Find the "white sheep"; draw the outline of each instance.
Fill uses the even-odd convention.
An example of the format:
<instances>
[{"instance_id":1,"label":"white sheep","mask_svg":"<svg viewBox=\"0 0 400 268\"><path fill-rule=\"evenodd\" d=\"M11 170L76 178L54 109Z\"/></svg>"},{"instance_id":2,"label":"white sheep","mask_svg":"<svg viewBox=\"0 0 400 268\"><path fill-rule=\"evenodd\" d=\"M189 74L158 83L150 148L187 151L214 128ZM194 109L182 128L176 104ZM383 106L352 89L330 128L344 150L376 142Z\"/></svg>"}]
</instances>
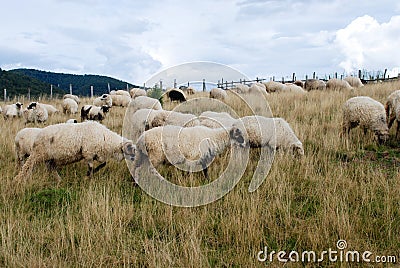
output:
<instances>
[{"instance_id":1,"label":"white sheep","mask_svg":"<svg viewBox=\"0 0 400 268\"><path fill-rule=\"evenodd\" d=\"M343 133L349 134L350 130L358 126L364 130L365 135L368 129L374 132L379 142L387 141L389 133L386 118L386 112L384 106L379 102L369 97L363 96L349 98L343 106Z\"/></svg>"},{"instance_id":2,"label":"white sheep","mask_svg":"<svg viewBox=\"0 0 400 268\"><path fill-rule=\"evenodd\" d=\"M350 84L345 80L335 79L337 78L330 78L326 83L326 89L333 90L339 90L337 91L344 90L351 90L352 88Z\"/></svg>"},{"instance_id":3,"label":"white sheep","mask_svg":"<svg viewBox=\"0 0 400 268\"><path fill-rule=\"evenodd\" d=\"M25 119L25 123L31 123L29 122L35 123L40 122L42 123L47 121L48 117L48 113L46 108L41 104L37 102L31 102L28 106L23 112L23 115Z\"/></svg>"},{"instance_id":4,"label":"white sheep","mask_svg":"<svg viewBox=\"0 0 400 268\"><path fill-rule=\"evenodd\" d=\"M112 90L111 92L110 90L110 95L122 95L126 96L131 97L130 92L129 92L125 90Z\"/></svg>"},{"instance_id":5,"label":"white sheep","mask_svg":"<svg viewBox=\"0 0 400 268\"><path fill-rule=\"evenodd\" d=\"M247 94L249 91L249 87L247 85L243 84L236 84L234 88L230 89L234 92L241 94Z\"/></svg>"},{"instance_id":6,"label":"white sheep","mask_svg":"<svg viewBox=\"0 0 400 268\"><path fill-rule=\"evenodd\" d=\"M34 142L37 136L40 132L42 128L24 128L17 133L15 137L15 142L14 140L16 156L18 163L21 168L24 163L25 159L29 157L32 151Z\"/></svg>"},{"instance_id":7,"label":"white sheep","mask_svg":"<svg viewBox=\"0 0 400 268\"><path fill-rule=\"evenodd\" d=\"M124 131L123 135L128 138L135 142L144 131L155 127L167 125L172 125L188 127L200 125L200 121L195 115L182 113L173 111L158 110L150 109L140 109L132 114L127 112L124 123Z\"/></svg>"},{"instance_id":8,"label":"white sheep","mask_svg":"<svg viewBox=\"0 0 400 268\"><path fill-rule=\"evenodd\" d=\"M283 118L269 118L256 115L254 116L248 116L240 118L240 122L235 123L234 126L240 127L242 123L248 136L248 141L251 148L256 148L268 146L278 151L289 152L296 157L304 156L304 151L302 143L298 138L288 123Z\"/></svg>"},{"instance_id":9,"label":"white sheep","mask_svg":"<svg viewBox=\"0 0 400 268\"><path fill-rule=\"evenodd\" d=\"M23 104L19 102L14 103L16 104L5 105L4 107L3 114L4 119L7 120L8 118L21 117L23 113L22 108Z\"/></svg>"},{"instance_id":10,"label":"white sheep","mask_svg":"<svg viewBox=\"0 0 400 268\"><path fill-rule=\"evenodd\" d=\"M31 154L16 177L16 181L20 181L30 177L34 167L41 163L46 163L49 170L52 171L56 178L60 179L57 171L57 167L85 160L88 164L88 176L96 172L101 168L105 166L107 160L112 158L121 161L125 156L133 160L135 151L135 147L131 141L127 140L96 121L87 121L82 123L70 124L63 123L49 126L42 129L35 139ZM101 163L98 167L94 168L94 161Z\"/></svg>"},{"instance_id":11,"label":"white sheep","mask_svg":"<svg viewBox=\"0 0 400 268\"><path fill-rule=\"evenodd\" d=\"M152 164L151 168L153 172L157 173L155 169L163 163L169 163L173 165L182 165L188 168L190 172L203 170L205 177L208 178L207 168L214 158L225 150L230 143L243 147L245 146L245 140L241 131L237 127L232 127L227 130L223 128L216 129L212 129L202 126L190 127L186 128L177 126L168 125L151 129L144 132L139 138L136 145L136 153L133 165L135 170L142 165L142 163L148 158ZM135 171L135 178L138 176Z\"/></svg>"},{"instance_id":12,"label":"white sheep","mask_svg":"<svg viewBox=\"0 0 400 268\"><path fill-rule=\"evenodd\" d=\"M283 89L285 90L281 91L282 92L289 92L303 94L308 92L304 90L301 86L294 84L291 83L287 83Z\"/></svg>"},{"instance_id":13,"label":"white sheep","mask_svg":"<svg viewBox=\"0 0 400 268\"><path fill-rule=\"evenodd\" d=\"M132 114L133 114L138 110L148 108L146 109L162 110L162 107L160 101L156 99L150 97L144 96L139 96L131 101L129 104L127 113Z\"/></svg>"},{"instance_id":14,"label":"white sheep","mask_svg":"<svg viewBox=\"0 0 400 268\"><path fill-rule=\"evenodd\" d=\"M218 88L212 88L210 92L209 97L212 98L217 99L221 101L225 101L227 98L227 92L225 90Z\"/></svg>"},{"instance_id":15,"label":"white sheep","mask_svg":"<svg viewBox=\"0 0 400 268\"><path fill-rule=\"evenodd\" d=\"M324 81L315 79L309 79L305 81L305 86L304 86L306 91L317 90L324 90L326 89L326 85Z\"/></svg>"},{"instance_id":16,"label":"white sheep","mask_svg":"<svg viewBox=\"0 0 400 268\"><path fill-rule=\"evenodd\" d=\"M127 107L132 99L131 98L129 94L129 96L125 95L122 95L117 94L113 95L110 95L112 99L112 105L115 106Z\"/></svg>"},{"instance_id":17,"label":"white sheep","mask_svg":"<svg viewBox=\"0 0 400 268\"><path fill-rule=\"evenodd\" d=\"M100 107L92 105L86 105L81 108L81 122L82 122L86 120L91 120L100 121L100 122L105 119L106 115L109 111L110 108L106 105L104 105Z\"/></svg>"},{"instance_id":18,"label":"white sheep","mask_svg":"<svg viewBox=\"0 0 400 268\"><path fill-rule=\"evenodd\" d=\"M269 94L266 90L266 86L264 84L260 83L253 83L249 88L249 93L252 94L258 94L262 93L265 94Z\"/></svg>"},{"instance_id":19,"label":"white sheep","mask_svg":"<svg viewBox=\"0 0 400 268\"><path fill-rule=\"evenodd\" d=\"M77 95L69 94L65 94L63 97L63 99L67 99L68 98L72 99L78 104L80 104L80 100L78 96Z\"/></svg>"},{"instance_id":20,"label":"white sheep","mask_svg":"<svg viewBox=\"0 0 400 268\"><path fill-rule=\"evenodd\" d=\"M51 116L52 115L60 112L57 108L50 104L48 104L40 103L40 105L46 109L49 116Z\"/></svg>"},{"instance_id":21,"label":"white sheep","mask_svg":"<svg viewBox=\"0 0 400 268\"><path fill-rule=\"evenodd\" d=\"M395 120L397 121L396 137L397 139L400 129L400 90L397 90L393 92L388 96L387 101L385 105L386 117L388 124L388 128L389 130L392 126Z\"/></svg>"},{"instance_id":22,"label":"white sheep","mask_svg":"<svg viewBox=\"0 0 400 268\"><path fill-rule=\"evenodd\" d=\"M104 105L109 106L107 107L112 107L113 103L111 95L107 94L104 94L99 97L95 98L93 101L93 105L100 107Z\"/></svg>"},{"instance_id":23,"label":"white sheep","mask_svg":"<svg viewBox=\"0 0 400 268\"><path fill-rule=\"evenodd\" d=\"M274 81L269 81L267 82L263 82L264 86L265 86L266 90L268 93L279 92L284 91L286 86L282 83Z\"/></svg>"},{"instance_id":24,"label":"white sheep","mask_svg":"<svg viewBox=\"0 0 400 268\"><path fill-rule=\"evenodd\" d=\"M348 82L352 87L356 88L364 86L361 80L359 80L361 79L357 77L353 77L349 76L351 77L347 77L343 79Z\"/></svg>"},{"instance_id":25,"label":"white sheep","mask_svg":"<svg viewBox=\"0 0 400 268\"><path fill-rule=\"evenodd\" d=\"M143 89L137 88L132 88L129 93L130 93L131 98L133 99L140 96L147 96L147 92Z\"/></svg>"},{"instance_id":26,"label":"white sheep","mask_svg":"<svg viewBox=\"0 0 400 268\"><path fill-rule=\"evenodd\" d=\"M228 128L232 126L233 124L237 122L237 119L233 117L229 114L225 112L220 112L222 113L210 111L206 111L206 112L201 113L199 117L201 124L202 125L211 128L219 128L223 127Z\"/></svg>"},{"instance_id":27,"label":"white sheep","mask_svg":"<svg viewBox=\"0 0 400 268\"><path fill-rule=\"evenodd\" d=\"M69 119L64 123L75 124L73 123L78 123L78 120L76 119Z\"/></svg>"},{"instance_id":28,"label":"white sheep","mask_svg":"<svg viewBox=\"0 0 400 268\"><path fill-rule=\"evenodd\" d=\"M74 99L68 98L64 98L63 101L62 106L64 115L65 114L76 114L78 111L78 104Z\"/></svg>"}]
</instances>

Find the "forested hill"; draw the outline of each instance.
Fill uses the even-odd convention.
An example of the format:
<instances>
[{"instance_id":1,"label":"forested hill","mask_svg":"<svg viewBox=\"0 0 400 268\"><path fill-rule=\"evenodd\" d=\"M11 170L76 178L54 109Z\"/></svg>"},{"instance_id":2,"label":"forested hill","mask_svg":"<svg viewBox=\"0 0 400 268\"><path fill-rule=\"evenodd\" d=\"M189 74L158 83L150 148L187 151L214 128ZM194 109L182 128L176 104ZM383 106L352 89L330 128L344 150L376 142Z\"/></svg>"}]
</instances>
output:
<instances>
[{"instance_id":1,"label":"forested hill","mask_svg":"<svg viewBox=\"0 0 400 268\"><path fill-rule=\"evenodd\" d=\"M108 92L108 84L111 90L116 89L126 89L128 84L128 88L135 87L135 86L129 83L109 77L105 76L97 75L81 75L58 73L43 71L32 69L16 69L8 71L11 73L20 74L34 78L46 83L51 84L63 90L68 93L70 89L70 85L72 85L73 94L84 96L90 95L90 87L93 86L94 94L99 95Z\"/></svg>"},{"instance_id":2,"label":"forested hill","mask_svg":"<svg viewBox=\"0 0 400 268\"><path fill-rule=\"evenodd\" d=\"M29 91L32 97L43 95L50 95L50 84L44 82L34 78L21 74L3 70L0 69L0 99L3 100L4 98L4 89L6 89L7 96L11 99L16 96L20 96L24 95L27 96ZM53 96L62 95L66 92L54 86L53 87Z\"/></svg>"}]
</instances>

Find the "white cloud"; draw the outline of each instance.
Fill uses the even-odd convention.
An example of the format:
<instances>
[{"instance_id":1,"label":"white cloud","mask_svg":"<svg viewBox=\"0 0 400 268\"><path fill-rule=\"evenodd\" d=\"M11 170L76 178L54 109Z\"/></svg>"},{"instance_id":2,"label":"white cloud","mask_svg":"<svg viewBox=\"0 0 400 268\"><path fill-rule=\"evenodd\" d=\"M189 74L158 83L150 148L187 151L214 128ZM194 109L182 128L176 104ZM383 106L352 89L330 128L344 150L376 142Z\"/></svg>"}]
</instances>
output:
<instances>
[{"instance_id":1,"label":"white cloud","mask_svg":"<svg viewBox=\"0 0 400 268\"><path fill-rule=\"evenodd\" d=\"M359 69L375 70L389 68L389 69L400 66L400 52L399 48L400 40L400 16L393 16L387 23L380 23L373 17L366 15L357 18L344 28L337 31L336 36L335 43L343 56L342 60L340 61L339 66L343 67L348 73Z\"/></svg>"}]
</instances>

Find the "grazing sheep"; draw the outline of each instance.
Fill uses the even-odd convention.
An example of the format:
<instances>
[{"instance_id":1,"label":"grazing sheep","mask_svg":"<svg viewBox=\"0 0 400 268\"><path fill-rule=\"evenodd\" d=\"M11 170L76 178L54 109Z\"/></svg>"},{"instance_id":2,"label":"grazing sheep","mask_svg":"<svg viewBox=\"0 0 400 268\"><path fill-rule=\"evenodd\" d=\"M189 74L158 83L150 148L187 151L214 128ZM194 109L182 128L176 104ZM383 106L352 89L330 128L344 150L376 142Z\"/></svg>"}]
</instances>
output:
<instances>
[{"instance_id":1,"label":"grazing sheep","mask_svg":"<svg viewBox=\"0 0 400 268\"><path fill-rule=\"evenodd\" d=\"M130 92L123 90L112 90L111 92L110 90L110 95L122 95L126 96L131 97Z\"/></svg>"},{"instance_id":2,"label":"grazing sheep","mask_svg":"<svg viewBox=\"0 0 400 268\"><path fill-rule=\"evenodd\" d=\"M65 114L76 114L78 111L78 104L74 99L68 98L64 98L63 101L62 106L64 115Z\"/></svg>"},{"instance_id":3,"label":"grazing sheep","mask_svg":"<svg viewBox=\"0 0 400 268\"><path fill-rule=\"evenodd\" d=\"M301 142L295 134L291 127L284 119L280 118L269 118L261 116L248 116L240 118L240 123L245 127L248 137L249 144L251 148L256 148L268 146L278 151L290 152L294 157L299 157L304 155L304 151L303 146ZM239 122L234 124L234 126L239 125Z\"/></svg>"},{"instance_id":4,"label":"grazing sheep","mask_svg":"<svg viewBox=\"0 0 400 268\"><path fill-rule=\"evenodd\" d=\"M199 118L201 123L201 125L211 128L219 128L223 127L228 128L232 126L233 124L237 122L237 119L233 118L229 113L223 112L220 113L218 112L207 111L200 114Z\"/></svg>"},{"instance_id":5,"label":"grazing sheep","mask_svg":"<svg viewBox=\"0 0 400 268\"><path fill-rule=\"evenodd\" d=\"M131 98L129 94L129 96L125 95L120 95L116 94L114 95L110 95L112 99L112 105L115 106L127 107L132 99Z\"/></svg>"},{"instance_id":6,"label":"grazing sheep","mask_svg":"<svg viewBox=\"0 0 400 268\"><path fill-rule=\"evenodd\" d=\"M74 123L78 123L78 120L74 119L69 119L65 122L67 123L71 123L69 124Z\"/></svg>"},{"instance_id":7,"label":"grazing sheep","mask_svg":"<svg viewBox=\"0 0 400 268\"><path fill-rule=\"evenodd\" d=\"M39 104L46 109L49 116L53 115L54 114L59 113L59 110L55 107L53 105L41 103Z\"/></svg>"},{"instance_id":8,"label":"grazing sheep","mask_svg":"<svg viewBox=\"0 0 400 268\"><path fill-rule=\"evenodd\" d=\"M263 82L264 86L265 86L266 90L268 93L279 92L284 91L286 86L283 84L279 82L274 81L271 81L267 82Z\"/></svg>"},{"instance_id":9,"label":"grazing sheep","mask_svg":"<svg viewBox=\"0 0 400 268\"><path fill-rule=\"evenodd\" d=\"M16 157L18 161L19 166L22 167L24 163L25 159L29 157L32 151L34 142L38 134L40 133L41 129L39 128L24 128L17 133L15 137L15 145Z\"/></svg>"},{"instance_id":10,"label":"grazing sheep","mask_svg":"<svg viewBox=\"0 0 400 268\"><path fill-rule=\"evenodd\" d=\"M266 86L264 84L260 83L253 83L249 88L249 93L251 94L268 93L266 90Z\"/></svg>"},{"instance_id":11,"label":"grazing sheep","mask_svg":"<svg viewBox=\"0 0 400 268\"><path fill-rule=\"evenodd\" d=\"M149 97L145 96L139 96L131 101L128 107L128 111L130 114L134 114L137 110L148 108L146 109L162 110L162 107L160 102L159 101L159 100Z\"/></svg>"},{"instance_id":12,"label":"grazing sheep","mask_svg":"<svg viewBox=\"0 0 400 268\"><path fill-rule=\"evenodd\" d=\"M171 102L176 101L181 102L185 102L187 99L185 93L181 90L176 88L172 88L172 89L167 90L165 94L170 100Z\"/></svg>"},{"instance_id":13,"label":"grazing sheep","mask_svg":"<svg viewBox=\"0 0 400 268\"><path fill-rule=\"evenodd\" d=\"M386 117L388 124L388 129L390 129L396 119L397 123L396 136L397 139L400 128L400 90L397 90L393 92L388 96L387 101L385 105Z\"/></svg>"},{"instance_id":14,"label":"grazing sheep","mask_svg":"<svg viewBox=\"0 0 400 268\"><path fill-rule=\"evenodd\" d=\"M306 91L301 87L295 84L288 83L286 84L285 85L284 90L281 92L287 92L298 93L303 94L308 92Z\"/></svg>"},{"instance_id":15,"label":"grazing sheep","mask_svg":"<svg viewBox=\"0 0 400 268\"><path fill-rule=\"evenodd\" d=\"M249 91L249 87L247 85L243 84L236 84L234 88L230 89L234 92L241 94L247 94Z\"/></svg>"},{"instance_id":16,"label":"grazing sheep","mask_svg":"<svg viewBox=\"0 0 400 268\"><path fill-rule=\"evenodd\" d=\"M17 182L27 178L31 176L33 168L40 163L46 163L49 170L52 171L56 178L60 179L56 169L60 166L73 163L84 160L88 163L88 176L96 172L101 168L105 166L107 160L113 158L120 161L124 158L124 153L133 160L135 148L131 141L125 139L116 133L110 130L100 123L93 121L82 122L84 123L69 124L63 123L44 127L37 136L35 140L31 154L16 177ZM98 167L93 168L95 160L101 163Z\"/></svg>"},{"instance_id":17,"label":"grazing sheep","mask_svg":"<svg viewBox=\"0 0 400 268\"><path fill-rule=\"evenodd\" d=\"M82 122L86 120L91 120L100 121L100 122L105 119L106 115L109 111L109 110L111 108L106 105L104 105L100 107L92 105L86 105L81 108L81 122Z\"/></svg>"},{"instance_id":18,"label":"grazing sheep","mask_svg":"<svg viewBox=\"0 0 400 268\"><path fill-rule=\"evenodd\" d=\"M74 100L77 104L80 104L80 100L78 96L71 94L65 94L63 97L63 99L69 98Z\"/></svg>"},{"instance_id":19,"label":"grazing sheep","mask_svg":"<svg viewBox=\"0 0 400 268\"><path fill-rule=\"evenodd\" d=\"M130 95L132 99L133 99L140 96L147 96L147 92L143 89L137 88L132 88L130 91Z\"/></svg>"},{"instance_id":20,"label":"grazing sheep","mask_svg":"<svg viewBox=\"0 0 400 268\"><path fill-rule=\"evenodd\" d=\"M355 127L360 126L364 131L365 135L368 129L374 132L375 135L380 143L386 141L388 138L389 133L386 118L386 112L384 106L379 102L369 97L363 96L354 97L347 100L343 107L343 133L349 134L350 130Z\"/></svg>"},{"instance_id":21,"label":"grazing sheep","mask_svg":"<svg viewBox=\"0 0 400 268\"><path fill-rule=\"evenodd\" d=\"M95 98L93 102L93 105L100 107L104 105L109 106L107 107L112 107L113 103L113 101L111 95L107 94L104 94L99 97Z\"/></svg>"},{"instance_id":22,"label":"grazing sheep","mask_svg":"<svg viewBox=\"0 0 400 268\"><path fill-rule=\"evenodd\" d=\"M223 152L230 143L243 147L245 144L245 140L241 131L237 127L232 127L227 130L223 128L216 129L212 129L202 126L191 127L187 128L169 125L155 128L145 131L139 138L136 145L136 154L134 162L135 169L141 166L147 155L152 165L152 171L158 173L155 169L163 163L169 163L173 165L185 165L189 167L189 171L203 170L205 177L208 178L208 166L216 156ZM135 171L135 177L137 176Z\"/></svg>"},{"instance_id":23,"label":"grazing sheep","mask_svg":"<svg viewBox=\"0 0 400 268\"><path fill-rule=\"evenodd\" d=\"M21 117L22 115L22 108L23 104L19 102L14 103L16 104L6 105L4 106L3 115L4 119L7 120L8 118Z\"/></svg>"},{"instance_id":24,"label":"grazing sheep","mask_svg":"<svg viewBox=\"0 0 400 268\"><path fill-rule=\"evenodd\" d=\"M224 101L227 97L227 92L225 90L218 88L214 88L212 89L211 90L209 96L211 98L217 99L221 101Z\"/></svg>"},{"instance_id":25,"label":"grazing sheep","mask_svg":"<svg viewBox=\"0 0 400 268\"><path fill-rule=\"evenodd\" d=\"M304 82L300 80L297 80L292 83L302 88L304 88Z\"/></svg>"},{"instance_id":26,"label":"grazing sheep","mask_svg":"<svg viewBox=\"0 0 400 268\"><path fill-rule=\"evenodd\" d=\"M349 83L345 80L335 79L337 78L331 78L333 79L329 79L326 84L326 89L333 90L351 90L352 88Z\"/></svg>"},{"instance_id":27,"label":"grazing sheep","mask_svg":"<svg viewBox=\"0 0 400 268\"><path fill-rule=\"evenodd\" d=\"M185 87L183 88L181 89L182 88L178 88L180 89L186 94L188 95L192 95L195 94L196 90L192 87Z\"/></svg>"},{"instance_id":28,"label":"grazing sheep","mask_svg":"<svg viewBox=\"0 0 400 268\"><path fill-rule=\"evenodd\" d=\"M24 117L26 122L24 123L31 123L29 122L35 123L39 122L43 123L43 122L47 121L48 117L48 113L46 108L41 104L36 102L31 102L28 106L23 112Z\"/></svg>"},{"instance_id":29,"label":"grazing sheep","mask_svg":"<svg viewBox=\"0 0 400 268\"><path fill-rule=\"evenodd\" d=\"M360 79L361 78L355 77L350 77L352 76L344 78L344 80L348 82L352 87L356 88L364 86Z\"/></svg>"},{"instance_id":30,"label":"grazing sheep","mask_svg":"<svg viewBox=\"0 0 400 268\"><path fill-rule=\"evenodd\" d=\"M151 121L148 122L148 126L149 128L153 128L166 125L172 125L186 127L190 127L197 126L201 125L199 120L196 116L192 114L182 113L174 111L158 110L155 111L157 112L153 112L152 115Z\"/></svg>"},{"instance_id":31,"label":"grazing sheep","mask_svg":"<svg viewBox=\"0 0 400 268\"><path fill-rule=\"evenodd\" d=\"M326 88L325 82L321 80L313 79L308 79L307 81L306 79L305 85L304 87L306 91L317 90L325 90Z\"/></svg>"}]
</instances>

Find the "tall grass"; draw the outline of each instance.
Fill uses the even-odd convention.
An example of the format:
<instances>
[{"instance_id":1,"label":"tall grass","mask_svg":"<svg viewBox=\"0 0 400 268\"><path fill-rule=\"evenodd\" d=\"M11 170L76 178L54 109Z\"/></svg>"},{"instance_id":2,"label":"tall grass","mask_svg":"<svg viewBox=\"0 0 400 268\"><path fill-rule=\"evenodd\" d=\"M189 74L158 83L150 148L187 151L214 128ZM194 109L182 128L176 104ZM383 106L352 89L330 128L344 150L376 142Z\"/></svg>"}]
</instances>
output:
<instances>
[{"instance_id":1,"label":"tall grass","mask_svg":"<svg viewBox=\"0 0 400 268\"><path fill-rule=\"evenodd\" d=\"M310 92L304 95L288 94L277 94L267 97L272 114L286 119L303 142L305 153L304 158L296 160L287 155L278 154L265 181L255 193L247 191L255 163L250 163L244 177L230 193L212 204L195 208L181 208L169 206L154 200L135 185L125 164L111 162L91 179L85 179L86 163L78 163L63 167L60 174L64 181L58 183L46 174L44 167L37 167L32 179L17 185L13 179L16 174L13 141L16 133L25 126L22 120L0 120L0 178L0 266L14 267L29 266L35 267L56 266L62 267L79 266L207 267L250 267L264 265L257 261L257 253L266 246L271 250L299 251L336 249L338 239L345 239L350 250L370 251L382 255L398 255L400 244L400 181L399 177L400 149L391 129L391 140L385 145L378 146L370 132L365 137L360 129L353 129L348 139L340 136L342 116L341 108L346 99L358 95L370 96L384 103L389 93L400 88L400 83L374 84L351 92ZM115 106L103 123L114 131L121 133L124 109ZM189 175L170 167L162 167L161 172L167 172L178 182L185 184L185 180L206 183L201 173ZM211 165L210 177L214 178L220 173L229 157L224 154ZM65 121L69 118L61 114L50 118L47 125ZM258 150L253 150L250 157L256 161ZM250 113L239 106L240 116ZM61 101L52 101L57 107L61 109ZM315 267L311 262L297 265ZM232 97L226 103L234 105L235 101ZM325 262L319 265L341 266ZM172 108L175 104L165 103L165 107ZM90 103L89 98L82 103Z\"/></svg>"}]
</instances>

